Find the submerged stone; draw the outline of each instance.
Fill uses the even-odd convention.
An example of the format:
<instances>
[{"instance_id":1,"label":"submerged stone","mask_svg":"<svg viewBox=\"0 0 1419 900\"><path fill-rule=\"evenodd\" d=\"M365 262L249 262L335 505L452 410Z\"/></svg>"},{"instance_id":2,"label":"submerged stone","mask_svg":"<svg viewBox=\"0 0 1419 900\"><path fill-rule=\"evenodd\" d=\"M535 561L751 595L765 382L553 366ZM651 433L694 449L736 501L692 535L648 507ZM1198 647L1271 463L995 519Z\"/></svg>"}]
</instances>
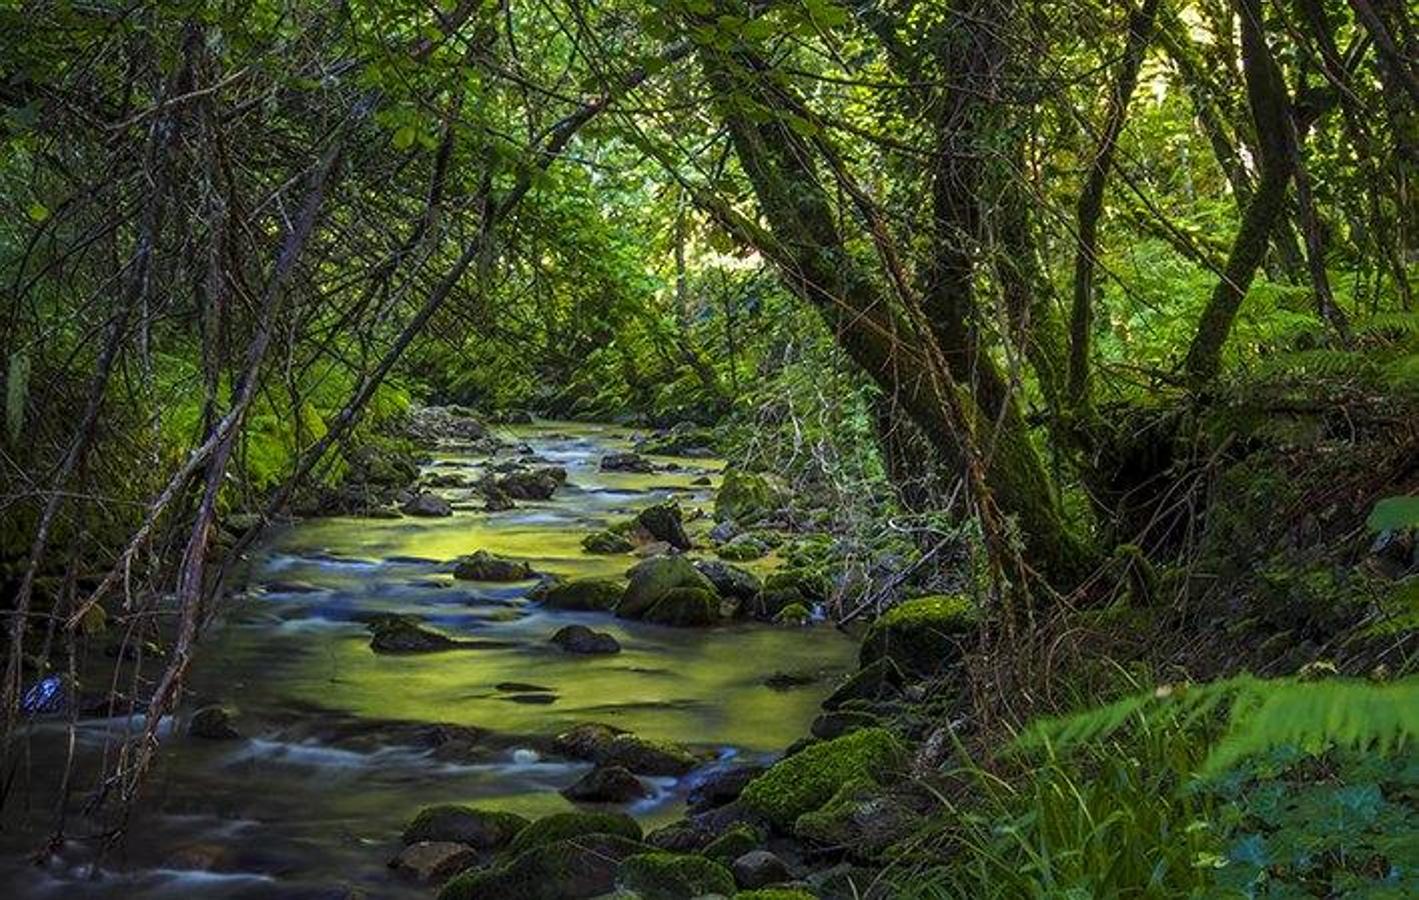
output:
<instances>
[{"instance_id":1,"label":"submerged stone","mask_svg":"<svg viewBox=\"0 0 1419 900\"><path fill-rule=\"evenodd\" d=\"M191 737L212 740L226 740L239 738L240 735L233 725L233 714L231 710L221 705L211 705L196 710L189 723L188 732Z\"/></svg>"}]
</instances>

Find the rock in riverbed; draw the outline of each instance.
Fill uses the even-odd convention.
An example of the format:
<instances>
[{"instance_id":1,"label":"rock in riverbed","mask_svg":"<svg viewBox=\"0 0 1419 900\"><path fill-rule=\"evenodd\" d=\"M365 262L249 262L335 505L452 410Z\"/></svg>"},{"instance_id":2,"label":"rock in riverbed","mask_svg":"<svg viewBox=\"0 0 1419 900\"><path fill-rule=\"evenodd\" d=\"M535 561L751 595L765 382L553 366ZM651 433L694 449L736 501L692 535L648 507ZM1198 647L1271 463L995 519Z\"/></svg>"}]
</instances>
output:
<instances>
[{"instance_id":1,"label":"rock in riverbed","mask_svg":"<svg viewBox=\"0 0 1419 900\"><path fill-rule=\"evenodd\" d=\"M406 847L387 864L391 869L425 883L441 884L454 875L472 865L476 859L475 851L465 844L450 842L417 842Z\"/></svg>"},{"instance_id":2,"label":"rock in riverbed","mask_svg":"<svg viewBox=\"0 0 1419 900\"><path fill-rule=\"evenodd\" d=\"M646 788L630 771L620 766L597 766L576 782L559 792L568 799L576 802L595 803L624 803L647 796Z\"/></svg>"},{"instance_id":3,"label":"rock in riverbed","mask_svg":"<svg viewBox=\"0 0 1419 900\"><path fill-rule=\"evenodd\" d=\"M483 549L457 560L453 573L455 579L499 583L529 580L537 576L530 565L524 561L516 561L495 556Z\"/></svg>"},{"instance_id":4,"label":"rock in riverbed","mask_svg":"<svg viewBox=\"0 0 1419 900\"><path fill-rule=\"evenodd\" d=\"M419 517L447 517L452 515L452 508L450 502L432 493L422 492L412 497L401 506L401 511L407 515Z\"/></svg>"},{"instance_id":5,"label":"rock in riverbed","mask_svg":"<svg viewBox=\"0 0 1419 900\"><path fill-rule=\"evenodd\" d=\"M620 652L621 646L615 637L605 632L598 632L578 623L561 628L549 640L567 653L594 655L614 654Z\"/></svg>"}]
</instances>

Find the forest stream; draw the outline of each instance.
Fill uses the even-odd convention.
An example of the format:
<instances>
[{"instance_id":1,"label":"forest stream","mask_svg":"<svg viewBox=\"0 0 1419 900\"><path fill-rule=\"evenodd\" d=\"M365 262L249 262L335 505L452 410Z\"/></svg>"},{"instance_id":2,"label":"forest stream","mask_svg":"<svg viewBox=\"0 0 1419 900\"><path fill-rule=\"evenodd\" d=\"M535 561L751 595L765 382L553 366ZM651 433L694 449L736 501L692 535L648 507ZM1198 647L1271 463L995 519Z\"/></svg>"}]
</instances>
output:
<instances>
[{"instance_id":1,"label":"forest stream","mask_svg":"<svg viewBox=\"0 0 1419 900\"><path fill-rule=\"evenodd\" d=\"M620 576L634 558L590 555L580 545L586 533L653 503L675 497L689 519L713 499L720 460L656 458L669 472L601 472L602 456L629 448L630 431L609 426L541 422L504 428L500 437L518 447L490 457L437 449L424 472L476 476L517 452L566 468L568 478L552 499L493 513L474 503L471 488L440 489L455 511L447 518L312 519L276 529L250 558L249 586L229 602L193 672L192 697L231 705L240 737L216 742L189 737L185 710L163 726L164 749L130 826L131 838L95 866L75 842L41 868L23 861L43 841L49 808L42 801L59 777L66 729L61 721L36 733L26 786L34 828L6 832L3 881L34 897L265 897L428 896L428 889L388 869L403 825L426 804L458 802L534 816L573 807L558 792L592 767L547 753L550 737L580 722L601 721L651 739L679 741L706 754L707 763L683 778L643 778L651 795L624 808L648 826L681 816L687 791L717 769L748 759L768 759L805 733L824 693L853 662L855 643L825 625L805 630L747 623L713 628L672 628L613 618L610 613L551 612L528 600L533 579L504 585L453 579L451 560L480 549L529 563L539 575ZM364 620L379 613L413 614L448 635L497 645L419 654L374 654ZM98 758L140 721L81 719L77 737L74 791L90 790ZM574 622L613 634L624 649L613 655L575 656L547 643L552 632ZM791 689L765 685L776 672L793 675Z\"/></svg>"}]
</instances>

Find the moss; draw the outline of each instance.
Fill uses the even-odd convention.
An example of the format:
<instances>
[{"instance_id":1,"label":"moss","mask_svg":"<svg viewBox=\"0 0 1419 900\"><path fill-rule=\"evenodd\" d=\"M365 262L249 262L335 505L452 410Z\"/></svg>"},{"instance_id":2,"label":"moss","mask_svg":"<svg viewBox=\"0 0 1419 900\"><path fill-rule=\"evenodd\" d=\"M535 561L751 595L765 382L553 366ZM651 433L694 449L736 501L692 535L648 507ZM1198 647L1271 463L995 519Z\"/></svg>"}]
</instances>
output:
<instances>
[{"instance_id":1,"label":"moss","mask_svg":"<svg viewBox=\"0 0 1419 900\"><path fill-rule=\"evenodd\" d=\"M598 764L622 766L633 773L656 776L677 776L685 774L699 764L700 759L684 746L669 742L653 740L630 734L618 734L597 749L595 757Z\"/></svg>"},{"instance_id":2,"label":"moss","mask_svg":"<svg viewBox=\"0 0 1419 900\"><path fill-rule=\"evenodd\" d=\"M744 534L736 537L718 547L716 553L722 559L733 561L749 561L761 558L767 554L770 548L761 540L751 535Z\"/></svg>"},{"instance_id":3,"label":"moss","mask_svg":"<svg viewBox=\"0 0 1419 900\"><path fill-rule=\"evenodd\" d=\"M821 570L808 567L789 567L770 573L764 583L764 589L771 592L784 591L795 592L807 600L825 600L831 591L830 579Z\"/></svg>"},{"instance_id":4,"label":"moss","mask_svg":"<svg viewBox=\"0 0 1419 900\"><path fill-rule=\"evenodd\" d=\"M831 800L841 786L855 779L880 777L901 767L905 757L905 748L892 733L882 728L868 728L828 741L812 745L781 761L748 784L741 797L741 803L747 808L764 816L776 826L788 830L800 816L818 809Z\"/></svg>"},{"instance_id":5,"label":"moss","mask_svg":"<svg viewBox=\"0 0 1419 900\"><path fill-rule=\"evenodd\" d=\"M816 810L805 813L796 820L794 830L795 836L823 844L840 845L847 843L851 835L851 819L860 804L879 794L881 789L877 782L871 777L858 777L843 783L828 801Z\"/></svg>"},{"instance_id":6,"label":"moss","mask_svg":"<svg viewBox=\"0 0 1419 900\"><path fill-rule=\"evenodd\" d=\"M694 588L714 594L714 584L696 569L690 561L680 556L664 556L645 560L632 570L629 584L616 608L616 614L623 618L637 619L643 617L669 593L678 588Z\"/></svg>"},{"instance_id":7,"label":"moss","mask_svg":"<svg viewBox=\"0 0 1419 900\"><path fill-rule=\"evenodd\" d=\"M438 900L564 900L569 897L589 897L607 894L614 890L616 869L620 861L645 852L649 848L637 841L610 834L592 834L550 843L524 851L505 865L485 870L472 870L453 878L438 894Z\"/></svg>"},{"instance_id":8,"label":"moss","mask_svg":"<svg viewBox=\"0 0 1419 900\"><path fill-rule=\"evenodd\" d=\"M593 578L549 583L529 594L530 598L554 609L581 611L604 611L613 609L619 602L625 587L615 579Z\"/></svg>"},{"instance_id":9,"label":"moss","mask_svg":"<svg viewBox=\"0 0 1419 900\"><path fill-rule=\"evenodd\" d=\"M787 492L778 482L767 475L747 472L737 469L727 469L715 499L714 516L719 521L731 520L741 524L747 524L762 518L783 506L787 498Z\"/></svg>"},{"instance_id":10,"label":"moss","mask_svg":"<svg viewBox=\"0 0 1419 900\"><path fill-rule=\"evenodd\" d=\"M958 595L930 595L898 604L874 622L864 639L860 653L860 663L864 668L881 659L889 658L905 672L930 675L955 662L961 654L959 639L973 630L978 622L975 607L968 598Z\"/></svg>"},{"instance_id":11,"label":"moss","mask_svg":"<svg viewBox=\"0 0 1419 900\"><path fill-rule=\"evenodd\" d=\"M630 552L635 545L624 535L611 530L601 530L585 536L582 540L582 547L586 552L596 554L620 554Z\"/></svg>"},{"instance_id":12,"label":"moss","mask_svg":"<svg viewBox=\"0 0 1419 900\"><path fill-rule=\"evenodd\" d=\"M791 603L780 610L774 617L774 622L787 625L802 625L807 624L811 621L812 613L807 607L799 603Z\"/></svg>"},{"instance_id":13,"label":"moss","mask_svg":"<svg viewBox=\"0 0 1419 900\"><path fill-rule=\"evenodd\" d=\"M794 888L767 888L740 892L733 895L734 900L818 900L817 895L805 890Z\"/></svg>"},{"instance_id":14,"label":"moss","mask_svg":"<svg viewBox=\"0 0 1419 900\"><path fill-rule=\"evenodd\" d=\"M654 623L675 626L704 626L712 624L717 620L719 611L719 599L715 592L696 587L677 587L666 592L643 616L644 621Z\"/></svg>"},{"instance_id":15,"label":"moss","mask_svg":"<svg viewBox=\"0 0 1419 900\"><path fill-rule=\"evenodd\" d=\"M709 894L732 895L735 890L735 882L729 870L720 863L695 855L686 855L663 852L654 852L633 856L623 861L618 871L618 883L636 893L643 900L677 900Z\"/></svg>"},{"instance_id":16,"label":"moss","mask_svg":"<svg viewBox=\"0 0 1419 900\"><path fill-rule=\"evenodd\" d=\"M404 843L408 844L423 841L448 841L468 844L484 849L496 849L502 847L529 824L524 817L505 811L485 810L454 804L443 804L423 808L406 827L402 836Z\"/></svg>"},{"instance_id":17,"label":"moss","mask_svg":"<svg viewBox=\"0 0 1419 900\"><path fill-rule=\"evenodd\" d=\"M630 816L620 813L586 812L565 812L551 815L531 823L516 834L508 848L510 853L515 854L568 838L591 834L608 834L638 841L642 838L642 831L638 823Z\"/></svg>"},{"instance_id":18,"label":"moss","mask_svg":"<svg viewBox=\"0 0 1419 900\"><path fill-rule=\"evenodd\" d=\"M763 836L749 824L739 824L728 830L705 846L702 852L704 856L728 865L744 854L758 848L763 842Z\"/></svg>"}]
</instances>

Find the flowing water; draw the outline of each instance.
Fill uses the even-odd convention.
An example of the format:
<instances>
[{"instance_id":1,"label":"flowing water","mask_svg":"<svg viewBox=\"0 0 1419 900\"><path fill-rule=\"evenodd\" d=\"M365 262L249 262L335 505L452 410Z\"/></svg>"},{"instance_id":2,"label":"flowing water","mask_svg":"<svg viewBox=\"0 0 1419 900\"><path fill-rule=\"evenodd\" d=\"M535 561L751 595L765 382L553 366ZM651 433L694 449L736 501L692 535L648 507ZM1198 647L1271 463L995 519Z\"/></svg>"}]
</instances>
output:
<instances>
[{"instance_id":1,"label":"flowing water","mask_svg":"<svg viewBox=\"0 0 1419 900\"><path fill-rule=\"evenodd\" d=\"M403 880L386 867L404 823L423 805L456 801L537 816L571 807L557 792L589 768L546 755L547 738L579 721L602 721L647 736L715 751L718 761L684 779L649 779L654 795L628 809L649 827L682 815L685 794L706 772L742 759L764 759L804 734L833 675L848 669L853 644L828 626L802 629L746 624L707 629L674 629L618 620L607 614L544 611L524 599L530 583L495 585L452 580L450 559L480 549L529 561L538 572L569 576L620 575L634 559L586 555L579 545L586 532L671 496L691 513L711 502L720 462L683 459L679 471L650 474L600 472L601 455L629 448L628 432L602 425L542 424L507 429L507 437L570 474L553 499L489 514L468 490L443 490L456 512L444 519L326 519L303 522L276 532L251 558L250 584L203 643L191 681L193 696L234 705L241 739L214 742L185 736L182 718L163 724L164 748L125 841L94 866L89 841L70 840L43 866L25 861L53 826L52 792L67 749L63 724L38 726L27 767L15 776L0 845L0 897L421 897L430 890ZM376 655L360 619L374 612L414 613L448 634L507 642L507 647L413 655ZM99 760L140 723L84 719L77 734L74 807L94 786ZM614 634L625 648L613 657L565 655L545 641L557 628L577 621ZM479 476L488 459L438 451L429 470ZM763 681L777 672L818 674L814 684L790 690L771 690ZM82 836L88 822L74 815L66 831Z\"/></svg>"}]
</instances>

